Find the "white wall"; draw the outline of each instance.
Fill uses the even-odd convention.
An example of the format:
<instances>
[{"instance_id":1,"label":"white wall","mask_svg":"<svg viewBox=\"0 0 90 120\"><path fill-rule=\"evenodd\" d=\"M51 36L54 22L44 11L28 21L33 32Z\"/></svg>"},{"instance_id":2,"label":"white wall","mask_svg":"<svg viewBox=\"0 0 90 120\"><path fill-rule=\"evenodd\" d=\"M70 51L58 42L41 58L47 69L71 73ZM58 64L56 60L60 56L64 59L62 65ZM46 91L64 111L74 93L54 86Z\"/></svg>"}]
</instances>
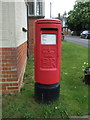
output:
<instances>
[{"instance_id":1,"label":"white wall","mask_svg":"<svg viewBox=\"0 0 90 120\"><path fill-rule=\"evenodd\" d=\"M4 48L7 47L5 48L9 47L7 48L12 47L16 47L20 45L26 41L27 41L27 32L23 32L22 29L22 27L25 27L27 30L27 16L26 5L24 1L24 0L22 1L24 2L2 2L2 5L0 1L0 25L1 26L2 24L2 27L0 27L0 48Z\"/></svg>"},{"instance_id":2,"label":"white wall","mask_svg":"<svg viewBox=\"0 0 90 120\"><path fill-rule=\"evenodd\" d=\"M2 46L2 5L0 1L0 46Z\"/></svg>"},{"instance_id":3,"label":"white wall","mask_svg":"<svg viewBox=\"0 0 90 120\"><path fill-rule=\"evenodd\" d=\"M1 21L0 19L2 27L0 29L2 36L0 34L0 47L15 46L16 42L15 44L15 28L14 30L15 26L14 15L15 17L14 13L15 14L13 7L14 9L14 3L2 2L1 4L0 2L1 8L0 12L1 16Z\"/></svg>"},{"instance_id":4,"label":"white wall","mask_svg":"<svg viewBox=\"0 0 90 120\"><path fill-rule=\"evenodd\" d=\"M16 45L18 46L25 42L26 40L27 42L27 32L23 32L22 29L23 26L26 30L27 28L27 11L25 2L16 2L15 5L15 26L16 26L15 30L16 36L15 34L16 38L16 42L17 40Z\"/></svg>"}]
</instances>

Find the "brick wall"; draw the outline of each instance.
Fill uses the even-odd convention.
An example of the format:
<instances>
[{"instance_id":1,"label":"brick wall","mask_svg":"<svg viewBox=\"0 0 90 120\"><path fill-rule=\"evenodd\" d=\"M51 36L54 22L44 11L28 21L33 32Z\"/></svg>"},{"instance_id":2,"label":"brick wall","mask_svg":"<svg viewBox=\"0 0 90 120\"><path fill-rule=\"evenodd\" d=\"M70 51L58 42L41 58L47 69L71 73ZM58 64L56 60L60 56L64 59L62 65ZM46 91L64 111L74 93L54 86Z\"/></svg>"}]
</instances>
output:
<instances>
[{"instance_id":1,"label":"brick wall","mask_svg":"<svg viewBox=\"0 0 90 120\"><path fill-rule=\"evenodd\" d=\"M1 70L0 75L0 91L2 91L4 93L15 92L19 92L20 90L21 85L23 78L25 68L26 64L27 54L27 42L24 42L23 44L18 47L14 48L0 48L0 72Z\"/></svg>"},{"instance_id":2,"label":"brick wall","mask_svg":"<svg viewBox=\"0 0 90 120\"><path fill-rule=\"evenodd\" d=\"M34 56L34 50L35 36L35 20L39 19L43 19L45 17L43 16L35 16L33 17L28 17L28 25L29 33L28 31L29 42L28 40L29 48L29 56Z\"/></svg>"},{"instance_id":3,"label":"brick wall","mask_svg":"<svg viewBox=\"0 0 90 120\"><path fill-rule=\"evenodd\" d=\"M28 25L29 29L29 50L30 56L33 56L34 54L34 49L35 35L35 20L37 19L33 18L29 18L28 21L28 23L29 27Z\"/></svg>"}]
</instances>

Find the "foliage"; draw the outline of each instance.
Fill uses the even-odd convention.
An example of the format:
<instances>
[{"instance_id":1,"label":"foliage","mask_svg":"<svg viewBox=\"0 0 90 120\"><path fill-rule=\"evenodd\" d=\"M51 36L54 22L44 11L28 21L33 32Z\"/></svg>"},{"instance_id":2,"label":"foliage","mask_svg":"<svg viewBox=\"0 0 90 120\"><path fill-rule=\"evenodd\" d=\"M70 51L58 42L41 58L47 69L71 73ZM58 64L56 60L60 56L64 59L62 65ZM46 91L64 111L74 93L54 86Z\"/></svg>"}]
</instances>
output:
<instances>
[{"instance_id":1,"label":"foliage","mask_svg":"<svg viewBox=\"0 0 90 120\"><path fill-rule=\"evenodd\" d=\"M68 27L73 31L78 31L89 30L90 28L90 2L79 2L74 5L74 9L68 13L69 17L68 15L67 21Z\"/></svg>"},{"instance_id":2,"label":"foliage","mask_svg":"<svg viewBox=\"0 0 90 120\"><path fill-rule=\"evenodd\" d=\"M86 75L90 75L90 66L86 67L84 72Z\"/></svg>"}]
</instances>

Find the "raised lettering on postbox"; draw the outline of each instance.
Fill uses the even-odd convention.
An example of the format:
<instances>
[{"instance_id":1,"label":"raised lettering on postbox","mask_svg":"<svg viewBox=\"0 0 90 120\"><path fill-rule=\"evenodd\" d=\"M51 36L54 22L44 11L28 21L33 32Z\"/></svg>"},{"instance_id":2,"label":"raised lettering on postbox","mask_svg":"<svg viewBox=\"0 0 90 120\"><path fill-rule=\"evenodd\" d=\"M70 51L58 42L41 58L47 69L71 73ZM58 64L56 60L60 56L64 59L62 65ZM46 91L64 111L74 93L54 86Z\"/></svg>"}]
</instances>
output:
<instances>
[{"instance_id":1,"label":"raised lettering on postbox","mask_svg":"<svg viewBox=\"0 0 90 120\"><path fill-rule=\"evenodd\" d=\"M42 49L42 53L41 66L43 68L48 68L46 69L51 68L56 68L56 51L57 50L48 48L46 49Z\"/></svg>"}]
</instances>

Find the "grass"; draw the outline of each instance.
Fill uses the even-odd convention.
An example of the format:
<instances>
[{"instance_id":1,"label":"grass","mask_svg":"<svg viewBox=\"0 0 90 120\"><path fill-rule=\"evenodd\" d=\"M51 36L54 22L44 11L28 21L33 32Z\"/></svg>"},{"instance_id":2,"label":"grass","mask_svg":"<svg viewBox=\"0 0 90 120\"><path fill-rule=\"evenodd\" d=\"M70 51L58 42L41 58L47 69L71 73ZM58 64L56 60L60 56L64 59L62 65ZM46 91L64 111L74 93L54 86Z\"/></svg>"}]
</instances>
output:
<instances>
[{"instance_id":1,"label":"grass","mask_svg":"<svg viewBox=\"0 0 90 120\"><path fill-rule=\"evenodd\" d=\"M68 118L71 116L81 116L88 115L88 86L86 85L82 82L83 78L83 73L82 69L83 63L88 61L88 52L87 54L88 49L84 47L71 43L65 42L65 40L62 44L62 55L61 74L61 79L60 83L61 87L60 90L60 99L56 101L52 104L47 105L43 104L37 104L39 103L35 102L34 95L34 64L33 57L27 61L27 65L25 74L22 88L20 93L6 94L3 95L3 114L2 112L3 118Z\"/></svg>"}]
</instances>

